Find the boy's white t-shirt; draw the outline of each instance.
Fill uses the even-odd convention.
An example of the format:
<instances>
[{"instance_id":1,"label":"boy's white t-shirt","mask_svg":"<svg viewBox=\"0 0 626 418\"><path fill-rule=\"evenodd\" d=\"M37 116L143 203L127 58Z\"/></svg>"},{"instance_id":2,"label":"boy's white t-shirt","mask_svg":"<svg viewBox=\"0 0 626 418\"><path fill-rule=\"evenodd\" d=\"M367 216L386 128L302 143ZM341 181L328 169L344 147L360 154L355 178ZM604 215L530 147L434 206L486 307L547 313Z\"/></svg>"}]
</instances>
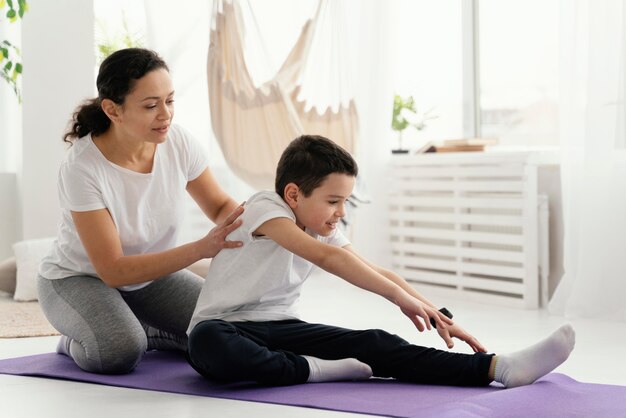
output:
<instances>
[{"instance_id":1,"label":"boy's white t-shirt","mask_svg":"<svg viewBox=\"0 0 626 418\"><path fill-rule=\"evenodd\" d=\"M188 182L198 177L208 165L206 153L190 134L177 125L171 125L166 142L158 144L151 173L139 173L119 166L107 160L94 143L90 134L77 140L67 153L58 174L58 190L62 216L57 237L50 252L42 261L39 272L46 279L57 279L79 275L98 276L86 253L78 235L70 211L80 212L106 208L109 212L119 235L124 255L133 255L163 251L175 247L180 221L184 214L184 196ZM146 286L148 283L120 287L121 290L133 290Z\"/></svg>"},{"instance_id":2,"label":"boy's white t-shirt","mask_svg":"<svg viewBox=\"0 0 626 418\"><path fill-rule=\"evenodd\" d=\"M244 246L236 249L224 249L213 259L188 329L188 333L201 321L213 319L219 319L232 322L241 321L272 321L298 318L296 307L302 285L315 266L310 262L292 253L267 237L256 237L252 235L261 225L269 220L282 217L290 219L295 223L295 214L276 192L265 191L257 193L247 200L244 212L241 217L243 224L228 236L227 240L241 240ZM351 243L339 229L327 237L320 236L306 229L308 234L325 243L336 246L343 247Z\"/></svg>"}]
</instances>

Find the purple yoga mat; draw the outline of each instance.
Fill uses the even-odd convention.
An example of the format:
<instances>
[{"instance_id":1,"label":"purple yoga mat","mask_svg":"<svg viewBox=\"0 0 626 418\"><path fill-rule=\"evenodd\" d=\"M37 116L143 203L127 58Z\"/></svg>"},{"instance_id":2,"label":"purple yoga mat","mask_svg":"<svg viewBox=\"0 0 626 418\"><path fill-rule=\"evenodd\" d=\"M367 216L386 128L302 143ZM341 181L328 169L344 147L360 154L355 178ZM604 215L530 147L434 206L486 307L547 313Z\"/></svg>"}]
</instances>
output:
<instances>
[{"instance_id":1,"label":"purple yoga mat","mask_svg":"<svg viewBox=\"0 0 626 418\"><path fill-rule=\"evenodd\" d=\"M373 379L362 382L343 382L306 384L284 387L261 387L251 384L220 384L206 380L197 374L180 355L154 351L146 353L142 362L132 373L125 375L99 375L82 371L68 357L54 353L0 360L0 373L6 374L47 377L124 387L248 401L252 401L378 415L402 417L528 417L581 416L608 417L626 416L626 387L609 385L580 383L562 374L553 373L528 386L512 389L505 389L494 385L482 388L462 388L409 384L391 380Z\"/></svg>"}]
</instances>

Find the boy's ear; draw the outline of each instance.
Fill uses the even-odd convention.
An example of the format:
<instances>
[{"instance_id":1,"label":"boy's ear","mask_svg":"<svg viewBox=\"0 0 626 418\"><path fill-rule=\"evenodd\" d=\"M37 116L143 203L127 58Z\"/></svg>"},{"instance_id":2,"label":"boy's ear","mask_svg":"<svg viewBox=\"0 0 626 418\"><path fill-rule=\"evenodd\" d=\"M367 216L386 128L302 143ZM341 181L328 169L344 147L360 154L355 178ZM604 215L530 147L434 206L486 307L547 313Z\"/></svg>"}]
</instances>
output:
<instances>
[{"instance_id":1,"label":"boy's ear","mask_svg":"<svg viewBox=\"0 0 626 418\"><path fill-rule=\"evenodd\" d=\"M116 103L109 99L103 99L101 103L101 107L104 113L108 116L111 121L119 121L120 116L119 107Z\"/></svg>"},{"instance_id":2,"label":"boy's ear","mask_svg":"<svg viewBox=\"0 0 626 418\"><path fill-rule=\"evenodd\" d=\"M287 204L293 209L297 207L299 195L299 187L294 183L289 183L285 186L284 193L284 198Z\"/></svg>"}]
</instances>

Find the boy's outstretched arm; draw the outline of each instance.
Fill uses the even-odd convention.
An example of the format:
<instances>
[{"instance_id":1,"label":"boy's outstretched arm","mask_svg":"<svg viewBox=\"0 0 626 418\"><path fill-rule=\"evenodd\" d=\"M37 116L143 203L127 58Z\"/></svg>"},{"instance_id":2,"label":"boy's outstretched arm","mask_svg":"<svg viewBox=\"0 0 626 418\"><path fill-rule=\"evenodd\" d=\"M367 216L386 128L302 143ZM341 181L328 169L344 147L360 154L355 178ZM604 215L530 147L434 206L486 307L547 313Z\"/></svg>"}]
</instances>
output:
<instances>
[{"instance_id":1,"label":"boy's outstretched arm","mask_svg":"<svg viewBox=\"0 0 626 418\"><path fill-rule=\"evenodd\" d=\"M423 303L437 309L435 305L422 295L400 276L392 271L385 269L370 262L361 256L353 249L351 245L348 245L343 248L352 253L373 270L395 283L412 296L419 300ZM452 348L454 345L452 338L457 338L465 342L471 347L474 352L486 352L486 348L474 337L467 332L456 323L445 328L436 328L439 334L445 342L448 348Z\"/></svg>"},{"instance_id":2,"label":"boy's outstretched arm","mask_svg":"<svg viewBox=\"0 0 626 418\"><path fill-rule=\"evenodd\" d=\"M409 317L420 332L426 329L431 330L430 318L434 318L438 329L443 330L454 323L434 307L414 297L400 286L377 272L371 268L353 253L345 249L323 243L307 234L288 218L274 218L262 224L253 234L258 235L263 235L271 239L284 248L329 272L340 277L354 285L384 297L398 306L405 315Z\"/></svg>"}]
</instances>

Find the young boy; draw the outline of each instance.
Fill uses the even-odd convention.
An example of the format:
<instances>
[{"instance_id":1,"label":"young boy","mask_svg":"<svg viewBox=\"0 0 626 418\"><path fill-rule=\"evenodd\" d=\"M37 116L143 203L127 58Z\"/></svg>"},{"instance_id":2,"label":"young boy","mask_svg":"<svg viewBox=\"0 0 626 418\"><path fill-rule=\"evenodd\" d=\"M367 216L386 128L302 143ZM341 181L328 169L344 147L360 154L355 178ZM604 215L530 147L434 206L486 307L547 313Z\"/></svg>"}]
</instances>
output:
<instances>
[{"instance_id":1,"label":"young boy","mask_svg":"<svg viewBox=\"0 0 626 418\"><path fill-rule=\"evenodd\" d=\"M255 194L246 203L241 226L230 234L229 239L243 241L243 247L234 251L221 251L213 260L189 327L188 359L192 366L206 378L228 381L254 381L267 385L287 385L308 382L366 379L372 376L393 378L418 383L467 386L488 385L493 379L510 387L529 384L554 369L568 357L574 345L574 332L570 325L563 326L546 339L526 349L509 355L497 356L488 353L478 340L452 322L450 313L444 307L440 310L395 273L374 265L357 255L337 225L345 213L345 203L351 194L357 173L357 165L348 153L326 138L306 135L294 140L285 150L278 165L274 192L266 191ZM376 329L358 331L300 321L294 309L302 284L316 265L353 284L382 296L398 306L420 332L434 326L449 348L453 346L452 337L465 341L476 353L462 354L413 345L395 335Z\"/></svg>"}]
</instances>

